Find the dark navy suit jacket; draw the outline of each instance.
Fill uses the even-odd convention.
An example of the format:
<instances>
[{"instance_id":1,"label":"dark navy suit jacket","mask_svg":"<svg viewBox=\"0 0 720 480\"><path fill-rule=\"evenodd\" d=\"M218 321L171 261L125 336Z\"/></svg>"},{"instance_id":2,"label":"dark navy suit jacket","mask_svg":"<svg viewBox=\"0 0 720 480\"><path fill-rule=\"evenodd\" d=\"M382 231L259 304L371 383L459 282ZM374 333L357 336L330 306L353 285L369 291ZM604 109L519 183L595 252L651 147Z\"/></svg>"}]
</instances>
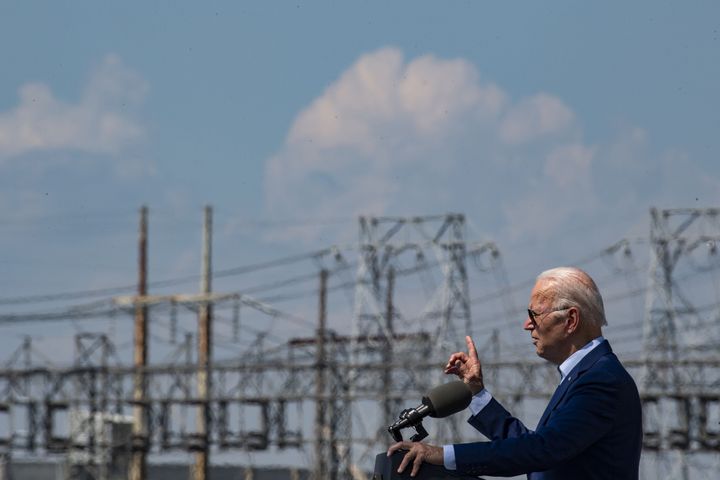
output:
<instances>
[{"instance_id":1,"label":"dark navy suit jacket","mask_svg":"<svg viewBox=\"0 0 720 480\"><path fill-rule=\"evenodd\" d=\"M604 341L583 358L568 374L555 391L535 431L531 431L493 399L479 414L470 418L469 423L492 441L454 445L457 472L477 475L512 476L527 473L530 480L589 480L596 479L619 480L637 480L642 442L641 406L637 388L633 380L613 353L608 342Z\"/></svg>"}]
</instances>

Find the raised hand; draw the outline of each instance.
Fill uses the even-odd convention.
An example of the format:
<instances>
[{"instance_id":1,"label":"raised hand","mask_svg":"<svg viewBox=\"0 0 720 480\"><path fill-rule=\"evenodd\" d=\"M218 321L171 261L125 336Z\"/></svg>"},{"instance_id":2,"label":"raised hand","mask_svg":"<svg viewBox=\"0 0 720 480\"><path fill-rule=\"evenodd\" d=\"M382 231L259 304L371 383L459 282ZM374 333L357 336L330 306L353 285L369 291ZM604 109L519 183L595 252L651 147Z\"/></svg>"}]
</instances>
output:
<instances>
[{"instance_id":1,"label":"raised hand","mask_svg":"<svg viewBox=\"0 0 720 480\"><path fill-rule=\"evenodd\" d=\"M456 352L451 355L444 370L445 374L452 374L456 375L468 385L474 394L478 392L484 388L482 368L474 342L470 336L465 336L468 352Z\"/></svg>"}]
</instances>

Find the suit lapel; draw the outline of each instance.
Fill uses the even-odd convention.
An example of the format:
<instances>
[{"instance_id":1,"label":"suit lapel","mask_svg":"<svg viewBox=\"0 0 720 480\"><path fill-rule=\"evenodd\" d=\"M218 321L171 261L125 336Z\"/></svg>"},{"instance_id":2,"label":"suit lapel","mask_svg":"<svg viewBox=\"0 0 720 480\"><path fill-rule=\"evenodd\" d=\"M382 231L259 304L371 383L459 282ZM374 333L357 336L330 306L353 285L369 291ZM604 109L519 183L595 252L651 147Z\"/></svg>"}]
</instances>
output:
<instances>
[{"instance_id":1,"label":"suit lapel","mask_svg":"<svg viewBox=\"0 0 720 480\"><path fill-rule=\"evenodd\" d=\"M537 427L544 426L548 416L562 399L572 383L585 371L591 367L598 359L607 354L613 352L607 340L605 340L586 355L568 374L563 380L554 393L539 422Z\"/></svg>"},{"instance_id":2,"label":"suit lapel","mask_svg":"<svg viewBox=\"0 0 720 480\"><path fill-rule=\"evenodd\" d=\"M563 381L558 387L555 391L539 422L538 423L538 427L543 426L549 414L554 408L557 404L562 398L567 390L570 384L571 383L567 381Z\"/></svg>"}]
</instances>

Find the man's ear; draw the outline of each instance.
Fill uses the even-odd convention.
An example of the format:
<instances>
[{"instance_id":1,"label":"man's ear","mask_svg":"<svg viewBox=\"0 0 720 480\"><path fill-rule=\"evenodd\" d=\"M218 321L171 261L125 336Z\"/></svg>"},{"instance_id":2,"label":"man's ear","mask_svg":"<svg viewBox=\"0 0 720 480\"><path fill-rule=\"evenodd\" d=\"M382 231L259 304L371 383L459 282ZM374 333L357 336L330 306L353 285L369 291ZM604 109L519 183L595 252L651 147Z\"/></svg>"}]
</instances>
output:
<instances>
[{"instance_id":1,"label":"man's ear","mask_svg":"<svg viewBox=\"0 0 720 480\"><path fill-rule=\"evenodd\" d=\"M580 313L577 307L570 307L567 312L566 327L566 333L571 334L575 332L578 328L580 324Z\"/></svg>"}]
</instances>

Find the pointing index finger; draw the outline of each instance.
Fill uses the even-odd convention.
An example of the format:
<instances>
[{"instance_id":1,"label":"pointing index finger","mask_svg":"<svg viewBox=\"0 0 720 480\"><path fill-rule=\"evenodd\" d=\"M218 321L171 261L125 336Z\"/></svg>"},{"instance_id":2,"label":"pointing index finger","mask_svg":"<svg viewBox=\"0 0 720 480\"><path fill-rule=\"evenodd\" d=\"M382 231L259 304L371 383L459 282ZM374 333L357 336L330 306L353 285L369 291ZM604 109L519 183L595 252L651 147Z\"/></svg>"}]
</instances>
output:
<instances>
[{"instance_id":1,"label":"pointing index finger","mask_svg":"<svg viewBox=\"0 0 720 480\"><path fill-rule=\"evenodd\" d=\"M472 358L478 358L478 354L474 343L471 337L470 336L466 336L466 342L468 350L468 355Z\"/></svg>"}]
</instances>

